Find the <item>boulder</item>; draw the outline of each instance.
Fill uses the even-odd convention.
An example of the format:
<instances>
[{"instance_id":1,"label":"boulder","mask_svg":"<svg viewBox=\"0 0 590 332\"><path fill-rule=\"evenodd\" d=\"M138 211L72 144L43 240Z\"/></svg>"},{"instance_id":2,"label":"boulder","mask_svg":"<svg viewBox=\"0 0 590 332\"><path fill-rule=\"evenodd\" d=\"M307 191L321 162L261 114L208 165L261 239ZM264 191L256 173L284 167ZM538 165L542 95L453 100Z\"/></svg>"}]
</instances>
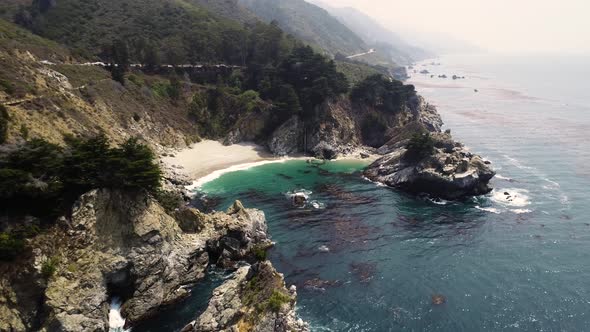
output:
<instances>
[{"instance_id":1,"label":"boulder","mask_svg":"<svg viewBox=\"0 0 590 332\"><path fill-rule=\"evenodd\" d=\"M183 232L190 233L196 233L202 230L206 219L206 215L194 208L188 207L183 207L174 212L174 216L179 226Z\"/></svg>"}]
</instances>

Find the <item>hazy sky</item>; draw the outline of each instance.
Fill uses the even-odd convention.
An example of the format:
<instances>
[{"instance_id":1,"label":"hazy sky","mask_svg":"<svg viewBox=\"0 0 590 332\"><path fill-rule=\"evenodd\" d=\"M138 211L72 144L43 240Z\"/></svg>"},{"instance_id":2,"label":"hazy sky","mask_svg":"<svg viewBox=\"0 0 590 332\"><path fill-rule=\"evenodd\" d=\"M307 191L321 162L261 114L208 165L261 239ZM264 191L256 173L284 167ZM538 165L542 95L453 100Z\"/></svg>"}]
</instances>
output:
<instances>
[{"instance_id":1,"label":"hazy sky","mask_svg":"<svg viewBox=\"0 0 590 332\"><path fill-rule=\"evenodd\" d=\"M492 51L515 53L590 53L590 0L322 0L328 4L337 7L349 6L354 7L377 19L384 25L395 31L402 26L415 31L444 33Z\"/></svg>"}]
</instances>

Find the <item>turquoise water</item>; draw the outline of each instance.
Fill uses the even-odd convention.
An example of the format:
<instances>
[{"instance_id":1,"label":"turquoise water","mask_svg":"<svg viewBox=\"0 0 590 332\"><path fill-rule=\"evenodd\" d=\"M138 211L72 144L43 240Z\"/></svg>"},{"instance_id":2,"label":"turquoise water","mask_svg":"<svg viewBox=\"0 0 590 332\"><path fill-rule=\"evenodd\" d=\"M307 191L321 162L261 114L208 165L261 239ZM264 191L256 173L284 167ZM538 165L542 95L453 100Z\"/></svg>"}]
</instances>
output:
<instances>
[{"instance_id":1,"label":"turquoise water","mask_svg":"<svg viewBox=\"0 0 590 332\"><path fill-rule=\"evenodd\" d=\"M441 66L424 66L436 76L415 75L411 80L421 94L436 105L454 136L491 161L499 174L492 182L496 190L487 196L460 202L430 201L378 186L362 178L359 172L365 165L358 162L333 162L320 166L297 161L266 165L225 175L203 186L200 191L215 200L217 209L226 209L234 199L241 199L246 206L260 208L266 213L270 235L276 243L269 257L288 282L298 286L298 313L317 331L590 331L590 265L587 258L590 247L589 191L590 179L590 99L587 94L589 66L579 59L526 61L521 58L451 57L440 59ZM317 207L298 208L291 205L287 192L308 190ZM436 74L467 76L465 80L437 79ZM505 191L514 199L506 201ZM435 305L433 298L445 300Z\"/></svg>"}]
</instances>

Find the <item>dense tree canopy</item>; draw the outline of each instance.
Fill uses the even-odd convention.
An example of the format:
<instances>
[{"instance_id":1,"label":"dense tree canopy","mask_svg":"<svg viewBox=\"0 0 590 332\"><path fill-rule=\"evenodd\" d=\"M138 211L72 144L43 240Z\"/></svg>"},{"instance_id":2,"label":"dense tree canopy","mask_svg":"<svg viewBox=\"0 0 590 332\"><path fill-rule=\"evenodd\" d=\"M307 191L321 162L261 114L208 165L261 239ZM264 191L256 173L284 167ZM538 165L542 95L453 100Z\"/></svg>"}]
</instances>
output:
<instances>
[{"instance_id":1,"label":"dense tree canopy","mask_svg":"<svg viewBox=\"0 0 590 332\"><path fill-rule=\"evenodd\" d=\"M413 85L404 85L402 82L385 77L379 74L368 77L353 88L351 92L351 99L353 102L366 105L388 113L395 113L399 112L410 97L415 96L415 89Z\"/></svg>"},{"instance_id":2,"label":"dense tree canopy","mask_svg":"<svg viewBox=\"0 0 590 332\"><path fill-rule=\"evenodd\" d=\"M92 138L84 139L69 137L67 147L63 148L40 139L33 139L10 151L0 155L0 207L3 212L23 210L30 214L42 217L51 216L62 208L66 208L81 194L91 189L100 188L141 189L156 192L160 185L160 170L150 149L135 139L130 139L119 147L113 148L103 134Z\"/></svg>"}]
</instances>

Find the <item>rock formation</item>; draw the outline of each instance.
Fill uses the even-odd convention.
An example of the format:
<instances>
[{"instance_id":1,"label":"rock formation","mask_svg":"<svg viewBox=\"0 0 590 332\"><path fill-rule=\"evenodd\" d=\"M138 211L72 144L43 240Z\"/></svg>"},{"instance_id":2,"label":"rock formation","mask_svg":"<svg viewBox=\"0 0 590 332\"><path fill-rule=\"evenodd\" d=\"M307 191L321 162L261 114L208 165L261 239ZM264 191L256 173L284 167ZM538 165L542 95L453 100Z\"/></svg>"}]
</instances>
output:
<instances>
[{"instance_id":1,"label":"rock formation","mask_svg":"<svg viewBox=\"0 0 590 332\"><path fill-rule=\"evenodd\" d=\"M213 295L206 310L198 319L187 326L183 331L207 332L228 331L283 332L301 332L308 331L308 327L301 319L297 319L294 310L296 295L296 289L294 285L287 291L282 277L267 260L251 266L244 266L238 269L230 279L213 291Z\"/></svg>"},{"instance_id":2,"label":"rock formation","mask_svg":"<svg viewBox=\"0 0 590 332\"><path fill-rule=\"evenodd\" d=\"M193 209L177 211L179 222L165 212L155 200L143 193L133 194L107 190L96 190L83 195L73 208L71 218L63 218L47 232L32 239L33 252L14 263L0 265L0 329L21 331L42 329L68 331L104 331L108 329L108 312L110 299L117 296L123 300L121 312L130 324L155 313L162 306L178 300L188 295L187 287L203 278L209 262L226 267L236 267L239 262L257 262L257 253L272 245L266 234L265 216L260 210L245 209L238 200L226 213L203 214ZM49 274L45 267L49 261L54 266Z\"/></svg>"},{"instance_id":3,"label":"rock formation","mask_svg":"<svg viewBox=\"0 0 590 332\"><path fill-rule=\"evenodd\" d=\"M425 193L437 197L447 199L457 199L462 197L486 194L491 191L488 183L495 174L488 162L466 150L462 144L453 141L449 133L432 133L434 144L433 151L427 155L417 158L410 153L407 148L408 139L400 141L390 147L387 154L370 165L364 174L369 179L412 193Z\"/></svg>"}]
</instances>

